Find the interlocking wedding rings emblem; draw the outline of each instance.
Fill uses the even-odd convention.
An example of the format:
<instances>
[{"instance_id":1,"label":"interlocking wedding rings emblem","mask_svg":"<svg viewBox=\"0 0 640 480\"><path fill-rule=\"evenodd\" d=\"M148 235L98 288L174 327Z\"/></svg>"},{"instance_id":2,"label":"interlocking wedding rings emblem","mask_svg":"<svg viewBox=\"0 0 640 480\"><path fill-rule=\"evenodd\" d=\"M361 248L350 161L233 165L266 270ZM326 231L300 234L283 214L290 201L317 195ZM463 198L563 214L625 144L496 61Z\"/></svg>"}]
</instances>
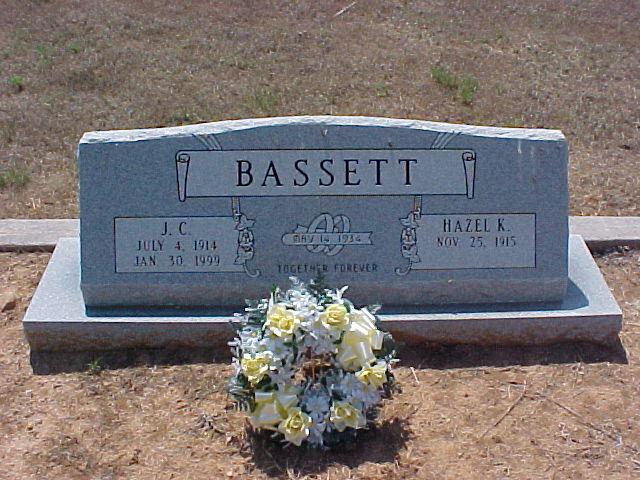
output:
<instances>
[{"instance_id":1,"label":"interlocking wedding rings emblem","mask_svg":"<svg viewBox=\"0 0 640 480\"><path fill-rule=\"evenodd\" d=\"M287 233L283 235L282 240L283 244L289 246L304 246L309 252L323 254L329 256L334 256L340 253L345 246L354 245L372 245L371 236L372 232L351 232L351 221L346 215L342 214L333 216L328 213L322 213L313 219L308 226L298 224L293 233Z\"/></svg>"},{"instance_id":2,"label":"interlocking wedding rings emblem","mask_svg":"<svg viewBox=\"0 0 640 480\"><path fill-rule=\"evenodd\" d=\"M341 214L334 217L327 213L323 213L316 217L309 226L306 233L312 234L315 233L350 233L350 222L349 218ZM329 256L337 255L344 247L344 243L337 243L339 244L317 245L307 245L307 250L314 253L323 253Z\"/></svg>"}]
</instances>

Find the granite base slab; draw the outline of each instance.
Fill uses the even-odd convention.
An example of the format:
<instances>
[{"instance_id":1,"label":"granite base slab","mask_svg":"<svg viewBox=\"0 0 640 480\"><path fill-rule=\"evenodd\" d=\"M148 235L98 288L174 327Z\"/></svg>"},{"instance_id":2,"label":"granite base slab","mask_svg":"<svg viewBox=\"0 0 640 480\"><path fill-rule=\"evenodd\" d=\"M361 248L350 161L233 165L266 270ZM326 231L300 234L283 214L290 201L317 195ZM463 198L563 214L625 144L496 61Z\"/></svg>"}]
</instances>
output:
<instances>
[{"instance_id":1,"label":"granite base slab","mask_svg":"<svg viewBox=\"0 0 640 480\"><path fill-rule=\"evenodd\" d=\"M397 313L382 313L381 318L384 325L399 340L413 345L462 343L486 345L536 345L580 341L608 344L616 342L621 329L622 313L581 237L573 234L569 242L569 287L565 300L558 304L443 307L422 307ZM139 348L165 348L170 349L224 347L232 335L231 315L211 315L211 310L189 312L181 311L103 311L87 314L80 289L79 243L77 238L63 238L58 244L23 320L24 331L32 351L97 351Z\"/></svg>"}]
</instances>

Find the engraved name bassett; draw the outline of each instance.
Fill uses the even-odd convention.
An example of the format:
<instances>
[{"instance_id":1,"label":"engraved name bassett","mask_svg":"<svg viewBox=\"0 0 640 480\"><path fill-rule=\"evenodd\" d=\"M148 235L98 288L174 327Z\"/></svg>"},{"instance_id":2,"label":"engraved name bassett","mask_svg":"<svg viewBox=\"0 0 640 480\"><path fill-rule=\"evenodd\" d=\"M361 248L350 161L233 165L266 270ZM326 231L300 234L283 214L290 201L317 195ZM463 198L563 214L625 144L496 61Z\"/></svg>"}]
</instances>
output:
<instances>
[{"instance_id":1,"label":"engraved name bassett","mask_svg":"<svg viewBox=\"0 0 640 480\"><path fill-rule=\"evenodd\" d=\"M289 196L294 195L463 195L473 199L475 178L475 152L467 149L404 149L370 150L229 150L179 151L176 155L176 165L179 200L184 201L189 197Z\"/></svg>"}]
</instances>

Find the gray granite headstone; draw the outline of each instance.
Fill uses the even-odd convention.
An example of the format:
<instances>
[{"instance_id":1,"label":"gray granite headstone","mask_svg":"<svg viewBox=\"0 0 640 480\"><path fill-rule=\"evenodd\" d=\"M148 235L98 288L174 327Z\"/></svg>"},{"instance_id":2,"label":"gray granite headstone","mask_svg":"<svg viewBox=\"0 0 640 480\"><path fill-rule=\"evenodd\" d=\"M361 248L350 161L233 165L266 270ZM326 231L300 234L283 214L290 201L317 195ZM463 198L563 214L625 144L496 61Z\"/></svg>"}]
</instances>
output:
<instances>
[{"instance_id":1,"label":"gray granite headstone","mask_svg":"<svg viewBox=\"0 0 640 480\"><path fill-rule=\"evenodd\" d=\"M357 302L380 302L389 307L414 305L561 301L567 289L567 143L561 132L553 130L492 128L416 121L359 117L306 116L230 121L182 127L124 131L92 132L84 135L78 149L80 192L81 286L87 307L184 306L240 306L244 299L264 295L272 284L286 285L290 276L310 279L321 271L332 285L350 285L350 296Z\"/></svg>"}]
</instances>

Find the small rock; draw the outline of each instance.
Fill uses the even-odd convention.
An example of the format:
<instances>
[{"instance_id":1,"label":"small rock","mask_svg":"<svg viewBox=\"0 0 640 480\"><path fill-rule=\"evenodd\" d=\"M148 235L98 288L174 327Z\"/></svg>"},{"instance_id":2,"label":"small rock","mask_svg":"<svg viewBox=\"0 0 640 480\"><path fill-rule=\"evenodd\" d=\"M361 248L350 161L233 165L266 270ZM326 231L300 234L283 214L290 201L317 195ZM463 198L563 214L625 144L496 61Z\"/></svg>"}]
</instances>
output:
<instances>
[{"instance_id":1,"label":"small rock","mask_svg":"<svg viewBox=\"0 0 640 480\"><path fill-rule=\"evenodd\" d=\"M6 312L15 309L17 302L18 297L15 292L6 292L0 296L0 312Z\"/></svg>"}]
</instances>

